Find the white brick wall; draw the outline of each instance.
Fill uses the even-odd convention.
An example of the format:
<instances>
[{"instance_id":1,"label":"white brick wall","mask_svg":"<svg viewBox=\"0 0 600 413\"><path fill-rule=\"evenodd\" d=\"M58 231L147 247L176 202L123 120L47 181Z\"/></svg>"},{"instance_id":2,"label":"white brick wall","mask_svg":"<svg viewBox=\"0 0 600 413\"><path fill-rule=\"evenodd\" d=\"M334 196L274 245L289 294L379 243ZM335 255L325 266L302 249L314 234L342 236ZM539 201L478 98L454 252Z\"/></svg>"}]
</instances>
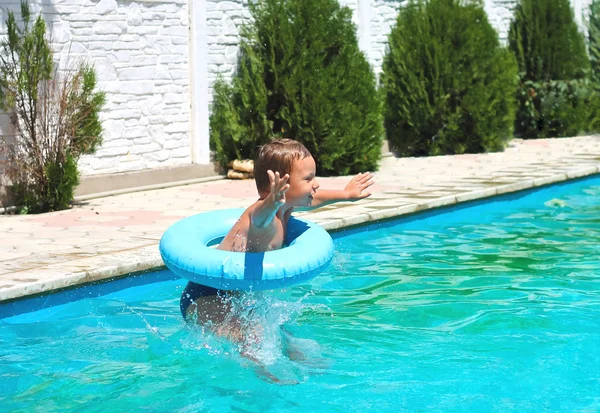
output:
<instances>
[{"instance_id":1,"label":"white brick wall","mask_svg":"<svg viewBox=\"0 0 600 413\"><path fill-rule=\"evenodd\" d=\"M207 145L207 138L192 135L192 124L196 121L196 134L204 134L205 119L194 120L190 108L192 102L201 106L204 100L191 96L193 73L206 73L208 88L198 88L198 94L208 94L206 101L211 102L214 82L219 74L229 81L236 67L240 27L251 19L246 0L31 0L33 14L41 12L50 28L57 58L63 68L67 65L67 56L73 59L86 58L94 64L98 72L99 88L107 92L107 103L102 113L104 124L104 143L95 155L82 158L79 164L84 175L140 170L192 163L193 138L197 145ZM375 71L379 75L387 44L387 37L405 0L338 0L353 11L353 22L357 25L359 41ZM485 8L493 25L505 41L516 0L485 0ZM190 33L191 15L189 6L192 1L195 7L205 5L205 45L194 44ZM5 34L6 9L19 13L19 0L1 0L0 17L0 36ZM582 12L591 0L572 0L576 17L581 24ZM189 70L198 60L206 64L205 71ZM6 117L0 116L0 133L7 130ZM189 55L193 47L199 58L194 63ZM3 155L0 149L0 176Z\"/></svg>"},{"instance_id":2,"label":"white brick wall","mask_svg":"<svg viewBox=\"0 0 600 413\"><path fill-rule=\"evenodd\" d=\"M51 30L54 49L61 68L68 66L68 60L87 59L96 66L98 77L98 88L106 92L106 104L101 114L104 128L104 142L95 155L83 157L80 161L81 174L96 174L139 170L191 163L190 120L189 17L187 0L156 1L96 0L66 0L34 1L31 7L34 14L41 12ZM0 35L6 33L6 13L0 11ZM8 0L8 8L20 16L19 1Z\"/></svg>"},{"instance_id":3,"label":"white brick wall","mask_svg":"<svg viewBox=\"0 0 600 413\"><path fill-rule=\"evenodd\" d=\"M237 62L237 57L239 42L240 41L239 34L240 27L251 19L250 13L248 9L248 0L228 0L224 1L216 0L206 0L206 7L207 33L207 44L208 56L207 60L209 87L210 92L209 101L212 101L212 97L213 85L219 74L227 81L231 80L234 73Z\"/></svg>"}]
</instances>

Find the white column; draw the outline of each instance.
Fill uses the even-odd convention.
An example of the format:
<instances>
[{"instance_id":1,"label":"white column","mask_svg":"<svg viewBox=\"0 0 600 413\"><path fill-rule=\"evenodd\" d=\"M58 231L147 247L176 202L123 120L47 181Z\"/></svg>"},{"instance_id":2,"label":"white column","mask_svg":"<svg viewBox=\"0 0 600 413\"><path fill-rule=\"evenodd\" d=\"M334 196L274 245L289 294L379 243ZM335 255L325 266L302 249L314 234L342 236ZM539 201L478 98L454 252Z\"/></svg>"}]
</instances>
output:
<instances>
[{"instance_id":1,"label":"white column","mask_svg":"<svg viewBox=\"0 0 600 413\"><path fill-rule=\"evenodd\" d=\"M191 11L191 36L190 49L191 63L190 67L191 77L191 92L192 130L191 134L192 140L192 162L199 164L206 164L210 163L209 141L209 103L208 72L207 63L208 59L206 7L206 0L190 0L189 3Z\"/></svg>"},{"instance_id":2,"label":"white column","mask_svg":"<svg viewBox=\"0 0 600 413\"><path fill-rule=\"evenodd\" d=\"M366 57L368 61L371 61L370 57L371 51L371 9L370 0L358 0L357 15L358 13L358 37L359 47Z\"/></svg>"},{"instance_id":3,"label":"white column","mask_svg":"<svg viewBox=\"0 0 600 413\"><path fill-rule=\"evenodd\" d=\"M579 26L580 31L583 32L587 38L588 30L587 24L589 16L589 8L592 0L572 0L571 2L574 13L575 19Z\"/></svg>"}]
</instances>

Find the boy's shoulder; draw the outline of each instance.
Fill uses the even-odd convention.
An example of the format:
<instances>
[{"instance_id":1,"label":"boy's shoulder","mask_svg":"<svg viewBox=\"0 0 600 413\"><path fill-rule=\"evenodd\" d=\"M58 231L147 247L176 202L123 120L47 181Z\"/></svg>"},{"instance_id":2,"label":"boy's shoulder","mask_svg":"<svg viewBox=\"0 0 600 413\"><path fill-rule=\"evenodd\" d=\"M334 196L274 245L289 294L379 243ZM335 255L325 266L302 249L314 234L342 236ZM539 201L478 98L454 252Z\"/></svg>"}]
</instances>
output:
<instances>
[{"instance_id":1,"label":"boy's shoulder","mask_svg":"<svg viewBox=\"0 0 600 413\"><path fill-rule=\"evenodd\" d=\"M260 204L262 201L263 200L259 199L256 201L251 205L246 208L242 214L241 218L242 217L246 217L250 218L251 215L254 211Z\"/></svg>"},{"instance_id":2,"label":"boy's shoulder","mask_svg":"<svg viewBox=\"0 0 600 413\"><path fill-rule=\"evenodd\" d=\"M252 222L252 214L257 207L263 202L263 199L259 199L251 205L243 212L239 222L241 224L245 224L245 226L250 227ZM276 214L274 218L274 222L281 222L285 226L287 225L294 209L292 206L291 208L287 209L283 215Z\"/></svg>"}]
</instances>

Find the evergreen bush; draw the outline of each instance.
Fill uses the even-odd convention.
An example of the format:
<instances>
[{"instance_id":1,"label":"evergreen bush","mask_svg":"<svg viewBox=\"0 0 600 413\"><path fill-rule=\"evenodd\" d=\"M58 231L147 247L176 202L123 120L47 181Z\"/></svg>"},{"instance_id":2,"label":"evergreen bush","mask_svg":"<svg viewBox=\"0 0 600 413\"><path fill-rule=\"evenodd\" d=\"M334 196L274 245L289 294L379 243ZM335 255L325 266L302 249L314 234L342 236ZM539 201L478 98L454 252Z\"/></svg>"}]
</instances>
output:
<instances>
[{"instance_id":1,"label":"evergreen bush","mask_svg":"<svg viewBox=\"0 0 600 413\"><path fill-rule=\"evenodd\" d=\"M242 30L238 67L230 86L220 80L216 83L210 123L210 144L217 160L222 166L234 159L255 157L257 147L273 137L287 137L299 140L309 149L315 158L318 174L346 174L375 169L380 158L383 134L380 107L374 75L364 55L359 49L350 9L340 6L337 0L266 0L248 3L254 21Z\"/></svg>"},{"instance_id":2,"label":"evergreen bush","mask_svg":"<svg viewBox=\"0 0 600 413\"><path fill-rule=\"evenodd\" d=\"M515 127L515 132L524 138L542 138L574 135L590 128L591 109L596 98L589 76L590 63L586 51L584 39L575 22L569 0L521 0L515 10L514 17L509 30L509 45L516 57L519 68L520 82L517 94L519 105Z\"/></svg>"},{"instance_id":3,"label":"evergreen bush","mask_svg":"<svg viewBox=\"0 0 600 413\"><path fill-rule=\"evenodd\" d=\"M408 4L400 10L396 24L389 36L389 51L384 58L382 80L382 88L385 95L385 126L390 147L400 156L421 156L502 150L511 135L515 112L514 91L517 79L517 70L514 58L507 49L500 46L497 34L488 21L480 1L465 2L458 0L410 0Z\"/></svg>"},{"instance_id":4,"label":"evergreen bush","mask_svg":"<svg viewBox=\"0 0 600 413\"><path fill-rule=\"evenodd\" d=\"M53 54L46 37L46 24L40 15L31 25L31 15L27 2L21 2L23 28L18 27L14 14L9 11L7 22L7 37L0 42L0 108L11 113L11 124L16 134L0 136L8 150L8 164L7 175L11 181L18 203L23 207L21 212L41 212L67 208L73 197L74 190L79 181L77 161L82 154L92 154L101 142L102 127L99 118L99 112L105 101L105 94L96 91L96 75L93 67L84 62L60 73L53 61Z\"/></svg>"}]
</instances>

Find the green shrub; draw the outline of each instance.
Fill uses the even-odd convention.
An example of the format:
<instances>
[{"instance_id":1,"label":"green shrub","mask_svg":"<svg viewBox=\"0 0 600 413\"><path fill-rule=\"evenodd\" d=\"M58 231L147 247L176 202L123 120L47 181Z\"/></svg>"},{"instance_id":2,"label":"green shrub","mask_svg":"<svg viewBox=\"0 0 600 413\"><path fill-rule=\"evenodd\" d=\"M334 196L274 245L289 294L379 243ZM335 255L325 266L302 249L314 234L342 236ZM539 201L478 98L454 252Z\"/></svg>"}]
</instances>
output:
<instances>
[{"instance_id":1,"label":"green shrub","mask_svg":"<svg viewBox=\"0 0 600 413\"><path fill-rule=\"evenodd\" d=\"M591 83L586 80L589 74L590 64L585 47L584 36L578 31L569 0L522 0L517 6L509 32L509 45L516 57L519 66L520 80L517 94L519 105L515 127L516 133L525 138L542 138L574 135L590 128L591 110L596 97Z\"/></svg>"},{"instance_id":2,"label":"green shrub","mask_svg":"<svg viewBox=\"0 0 600 413\"><path fill-rule=\"evenodd\" d=\"M522 95L518 97L523 104L523 112L520 117L521 122L527 121L532 123L527 125L522 125L522 138L536 138L540 136L573 136L581 131L580 125L587 125L592 128L594 123L592 106L598 104L597 95L589 79L577 79L568 81L554 81L542 82L524 81L520 89Z\"/></svg>"},{"instance_id":3,"label":"green shrub","mask_svg":"<svg viewBox=\"0 0 600 413\"><path fill-rule=\"evenodd\" d=\"M11 123L15 135L5 135L1 137L8 150L8 164L7 175L11 181L18 202L26 212L41 212L67 208L79 179L77 161L82 154L92 154L101 142L102 127L99 118L99 112L105 101L105 94L93 91L96 87L96 75L93 67L85 63L81 63L59 75L53 60L53 54L46 37L46 24L40 15L31 26L31 16L27 3L21 2L23 28L18 27L14 14L9 11L7 22L7 37L0 42L0 108L11 113Z\"/></svg>"},{"instance_id":4,"label":"green shrub","mask_svg":"<svg viewBox=\"0 0 600 413\"><path fill-rule=\"evenodd\" d=\"M43 212L49 210L66 209L73 198L75 188L79 183L79 175L77 169L77 163L69 153L61 164L54 161L48 161L44 168L44 173L48 183L42 189L46 192L41 192L38 187L34 188L25 182L17 182L15 185L16 192L20 195L21 213Z\"/></svg>"},{"instance_id":5,"label":"green shrub","mask_svg":"<svg viewBox=\"0 0 600 413\"><path fill-rule=\"evenodd\" d=\"M339 5L337 0L266 0L249 4L254 23L243 29L238 68L230 86L221 81L216 82L210 124L210 142L217 161L222 165L235 158L253 158L258 145L265 144L271 137L288 137L302 141L315 157L319 174L345 174L375 169L380 158L383 133L378 95L374 75L365 57L359 50L354 25L351 21L351 10Z\"/></svg>"},{"instance_id":6,"label":"green shrub","mask_svg":"<svg viewBox=\"0 0 600 413\"><path fill-rule=\"evenodd\" d=\"M500 46L497 34L490 24L480 2L463 2L459 0L435 0L425 1L411 0L399 13L396 25L389 34L389 51L383 62L382 86L385 96L385 126L391 149L401 156L419 156L502 150L511 135L515 109L514 93L517 77L516 63L508 50Z\"/></svg>"}]
</instances>

